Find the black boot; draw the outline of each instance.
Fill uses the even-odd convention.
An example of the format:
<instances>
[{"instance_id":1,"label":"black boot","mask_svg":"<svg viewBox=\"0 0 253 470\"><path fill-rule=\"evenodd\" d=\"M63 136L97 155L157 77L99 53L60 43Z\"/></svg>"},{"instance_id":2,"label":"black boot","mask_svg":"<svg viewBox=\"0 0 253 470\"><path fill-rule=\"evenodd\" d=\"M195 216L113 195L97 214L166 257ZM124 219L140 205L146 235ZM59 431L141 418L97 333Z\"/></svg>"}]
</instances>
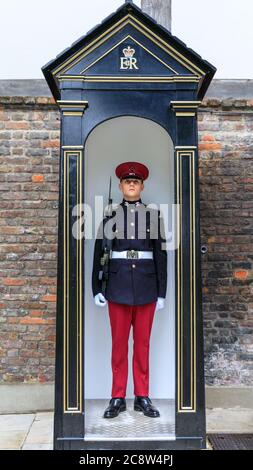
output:
<instances>
[{"instance_id":1,"label":"black boot","mask_svg":"<svg viewBox=\"0 0 253 470\"><path fill-rule=\"evenodd\" d=\"M110 400L109 404L104 413L104 418L113 418L117 416L118 416L119 413L126 410L126 402L125 398L118 397L114 397Z\"/></svg>"},{"instance_id":2,"label":"black boot","mask_svg":"<svg viewBox=\"0 0 253 470\"><path fill-rule=\"evenodd\" d=\"M160 414L157 408L155 408L151 401L149 397L141 396L136 396L134 402L134 410L137 411L142 411L144 414L145 415L149 417L158 417L161 415Z\"/></svg>"}]
</instances>

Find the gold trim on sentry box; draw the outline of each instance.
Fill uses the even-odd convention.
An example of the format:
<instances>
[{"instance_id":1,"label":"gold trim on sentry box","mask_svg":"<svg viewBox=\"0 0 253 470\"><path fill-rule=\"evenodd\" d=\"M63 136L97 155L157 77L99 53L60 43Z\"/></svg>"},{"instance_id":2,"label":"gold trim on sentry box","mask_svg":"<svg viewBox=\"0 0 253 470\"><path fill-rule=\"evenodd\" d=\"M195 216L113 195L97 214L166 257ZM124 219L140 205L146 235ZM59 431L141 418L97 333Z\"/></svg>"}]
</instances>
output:
<instances>
[{"instance_id":1,"label":"gold trim on sentry box","mask_svg":"<svg viewBox=\"0 0 253 470\"><path fill-rule=\"evenodd\" d=\"M106 41L112 36L126 25L130 24L139 31L151 40L155 44L166 52L179 62L191 72L195 74L200 77L204 76L205 72L195 65L191 61L181 54L174 48L139 21L131 15L127 13L127 15L105 31L105 32L86 46L76 53L62 64L52 71L52 73L55 77L60 71L62 73L75 65L86 56ZM107 35L107 37L103 37Z\"/></svg>"},{"instance_id":2,"label":"gold trim on sentry box","mask_svg":"<svg viewBox=\"0 0 253 470\"><path fill-rule=\"evenodd\" d=\"M82 247L81 228L80 224L81 220L82 190L82 168L83 150L63 150L64 166L64 184L63 197L64 201L63 208L64 213L63 216L64 238L63 242L64 252L63 284L64 288L63 329L63 339L64 343L63 354L63 403L64 413L82 413L82 363L83 343L82 320L82 279L83 275L82 264ZM76 363L77 367L76 384L76 406L69 406L69 316L70 315L69 308L70 269L69 262L69 232L70 228L69 213L69 187L70 183L69 178L69 163L70 157L76 157L76 176L77 186L76 201L79 209L78 218L78 236L76 242L76 258L77 262L76 267L77 282L76 285L77 289L76 294L76 318L77 330L76 335L77 339L76 350Z\"/></svg>"},{"instance_id":3,"label":"gold trim on sentry box","mask_svg":"<svg viewBox=\"0 0 253 470\"><path fill-rule=\"evenodd\" d=\"M176 116L181 117L191 117L196 116L196 113L192 113L188 112L189 113L183 112L176 112Z\"/></svg>"},{"instance_id":4,"label":"gold trim on sentry box","mask_svg":"<svg viewBox=\"0 0 253 470\"><path fill-rule=\"evenodd\" d=\"M68 81L89 82L93 83L94 82L98 83L103 82L107 82L114 83L123 82L144 83L142 82L153 83L151 82L160 83L181 82L194 83L199 82L199 78L195 77L185 76L170 76L172 77L164 76L131 76L93 76L89 75L85 76L71 75L64 75L59 77L59 81Z\"/></svg>"},{"instance_id":5,"label":"gold trim on sentry box","mask_svg":"<svg viewBox=\"0 0 253 470\"><path fill-rule=\"evenodd\" d=\"M81 117L83 116L83 112L69 112L65 111L67 112L64 111L63 114L64 116L68 116Z\"/></svg>"},{"instance_id":6,"label":"gold trim on sentry box","mask_svg":"<svg viewBox=\"0 0 253 470\"><path fill-rule=\"evenodd\" d=\"M57 100L57 103L63 115L66 116L82 117L85 111L88 107L88 101L68 100Z\"/></svg>"},{"instance_id":7,"label":"gold trim on sentry box","mask_svg":"<svg viewBox=\"0 0 253 470\"><path fill-rule=\"evenodd\" d=\"M178 394L177 399L178 405L177 412L196 412L196 258L195 245L196 241L195 224L196 223L195 216L195 150L185 150L182 146L182 150L176 150L177 170L177 202L180 208L180 217L178 227L178 238L181 242L177 251L177 286L178 309L177 313L178 323L178 343L177 354L178 358L177 363L177 372ZM183 338L184 334L183 325L183 291L184 287L183 280L183 256L182 233L183 226L182 211L183 196L182 195L183 188L182 159L185 156L189 158L190 194L190 225L189 229L190 239L190 323L190 349L191 347L190 360L191 365L189 369L191 384L190 406L185 406L183 394L184 387L183 372L184 363L183 354Z\"/></svg>"},{"instance_id":8,"label":"gold trim on sentry box","mask_svg":"<svg viewBox=\"0 0 253 470\"><path fill-rule=\"evenodd\" d=\"M201 101L171 101L170 104L172 108L176 110L177 109L186 109L190 108L192 109L200 107Z\"/></svg>"},{"instance_id":9,"label":"gold trim on sentry box","mask_svg":"<svg viewBox=\"0 0 253 470\"><path fill-rule=\"evenodd\" d=\"M153 32L153 31L146 27L143 23L139 21L131 15L129 15L131 19L137 23L144 29L149 32L157 39L169 49L175 53L177 57L173 57L175 58L179 61L178 57L179 57L192 66L195 70L200 72L200 75L205 75L205 72L203 71L198 67L194 64L188 59L177 51L176 49L171 46L165 41L160 37ZM152 41L159 45L156 41ZM153 39L151 38L150 38L151 40Z\"/></svg>"},{"instance_id":10,"label":"gold trim on sentry box","mask_svg":"<svg viewBox=\"0 0 253 470\"><path fill-rule=\"evenodd\" d=\"M72 145L74 146L68 145L70 146L64 146L63 144L62 149L72 149L70 150L74 149L79 150L84 148L84 146L80 145L76 146Z\"/></svg>"},{"instance_id":11,"label":"gold trim on sentry box","mask_svg":"<svg viewBox=\"0 0 253 470\"><path fill-rule=\"evenodd\" d=\"M176 71L170 66L147 48L137 40L130 35L128 35L125 37L99 57L90 64L84 69L80 71L80 75L84 73L95 64L101 60L107 55L121 44L125 42L129 39L136 43L146 51L157 60L170 70L177 75L179 75L180 74Z\"/></svg>"},{"instance_id":12,"label":"gold trim on sentry box","mask_svg":"<svg viewBox=\"0 0 253 470\"><path fill-rule=\"evenodd\" d=\"M175 149L195 149L198 147L196 146L175 146Z\"/></svg>"},{"instance_id":13,"label":"gold trim on sentry box","mask_svg":"<svg viewBox=\"0 0 253 470\"><path fill-rule=\"evenodd\" d=\"M57 103L60 108L70 108L81 109L85 110L88 106L88 101L70 100L57 100Z\"/></svg>"}]
</instances>

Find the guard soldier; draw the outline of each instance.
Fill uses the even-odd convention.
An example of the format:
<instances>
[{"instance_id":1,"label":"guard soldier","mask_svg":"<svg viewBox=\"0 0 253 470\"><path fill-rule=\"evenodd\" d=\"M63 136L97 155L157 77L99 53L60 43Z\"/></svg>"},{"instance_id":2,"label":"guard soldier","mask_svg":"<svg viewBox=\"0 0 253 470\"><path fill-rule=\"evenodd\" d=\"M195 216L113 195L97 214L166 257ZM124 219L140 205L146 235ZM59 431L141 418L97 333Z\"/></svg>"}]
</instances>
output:
<instances>
[{"instance_id":1,"label":"guard soldier","mask_svg":"<svg viewBox=\"0 0 253 470\"><path fill-rule=\"evenodd\" d=\"M126 162L118 165L115 171L116 175L120 180L119 188L123 194L122 202L112 214L111 227L113 233L108 271L108 282L103 296L99 274L101 267L100 262L103 255L102 243L105 236L105 226L102 221L99 229L100 237L96 238L94 251L92 281L92 289L95 300L95 304L102 307L108 305L112 338L112 351L111 362L113 379L112 384L111 400L104 413L104 418L113 418L126 409L126 393L128 370L128 342L131 325L133 325L133 352L134 406L134 410L143 412L148 417L160 417L159 410L153 405L149 395L149 346L152 324L155 311L164 308L167 286L167 252L163 245L166 240L164 236L164 225L160 210L149 208L142 201L140 195L144 187L143 181L149 177L149 169L144 165L137 162Z\"/></svg>"}]
</instances>

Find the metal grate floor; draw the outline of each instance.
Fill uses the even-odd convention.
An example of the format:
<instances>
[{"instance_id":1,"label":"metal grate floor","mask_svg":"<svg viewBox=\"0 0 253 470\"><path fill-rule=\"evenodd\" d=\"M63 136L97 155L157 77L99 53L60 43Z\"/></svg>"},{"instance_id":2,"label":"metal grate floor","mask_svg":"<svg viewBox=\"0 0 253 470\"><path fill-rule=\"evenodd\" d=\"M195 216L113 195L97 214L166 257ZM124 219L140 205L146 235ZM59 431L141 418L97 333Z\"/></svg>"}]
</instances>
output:
<instances>
[{"instance_id":1,"label":"metal grate floor","mask_svg":"<svg viewBox=\"0 0 253 470\"><path fill-rule=\"evenodd\" d=\"M208 439L210 443L214 450L253 450L253 434L209 434Z\"/></svg>"},{"instance_id":2,"label":"metal grate floor","mask_svg":"<svg viewBox=\"0 0 253 470\"><path fill-rule=\"evenodd\" d=\"M86 409L85 418L85 440L145 440L175 440L175 404L174 400L164 399L152 399L152 403L160 410L160 417L156 418L151 418L146 416L141 412L134 411L133 407L134 399L127 399L127 410L120 413L117 417L109 419L102 418L104 411L109 404L109 400L99 399L94 400L85 400Z\"/></svg>"}]
</instances>

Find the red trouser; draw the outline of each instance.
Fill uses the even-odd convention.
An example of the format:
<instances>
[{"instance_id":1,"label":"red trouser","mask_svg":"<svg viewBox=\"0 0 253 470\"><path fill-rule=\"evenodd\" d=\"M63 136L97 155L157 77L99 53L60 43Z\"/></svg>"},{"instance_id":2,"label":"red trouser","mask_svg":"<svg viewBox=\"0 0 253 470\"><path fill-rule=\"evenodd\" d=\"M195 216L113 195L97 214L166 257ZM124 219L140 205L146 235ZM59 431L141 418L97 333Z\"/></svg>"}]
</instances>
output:
<instances>
[{"instance_id":1,"label":"red trouser","mask_svg":"<svg viewBox=\"0 0 253 470\"><path fill-rule=\"evenodd\" d=\"M143 305L126 305L108 301L108 306L110 319L112 339L112 351L111 362L113 378L111 397L125 397L127 384L128 372L128 342L131 325L133 325L133 357L132 361L134 385L134 395L139 396L149 396L149 344L154 314L155 312L156 302Z\"/></svg>"}]
</instances>

